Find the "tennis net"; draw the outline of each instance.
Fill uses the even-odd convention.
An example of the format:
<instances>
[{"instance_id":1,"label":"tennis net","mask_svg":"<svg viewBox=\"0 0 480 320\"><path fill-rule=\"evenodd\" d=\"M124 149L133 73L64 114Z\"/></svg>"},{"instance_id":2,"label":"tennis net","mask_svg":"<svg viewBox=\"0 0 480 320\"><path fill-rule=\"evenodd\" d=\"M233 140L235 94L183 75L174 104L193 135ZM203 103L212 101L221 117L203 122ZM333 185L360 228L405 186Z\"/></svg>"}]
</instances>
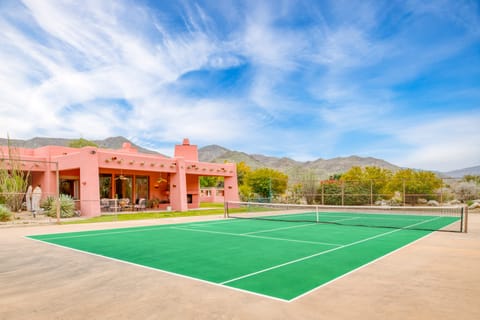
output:
<instances>
[{"instance_id":1,"label":"tennis net","mask_svg":"<svg viewBox=\"0 0 480 320\"><path fill-rule=\"evenodd\" d=\"M467 210L465 206L439 206L435 207L419 206L408 207L404 206L340 206L318 205L307 205L251 202L240 202L234 201L225 203L225 214L227 218L250 219L291 222L306 222L332 224L352 226L421 230L462 232L466 231Z\"/></svg>"}]
</instances>

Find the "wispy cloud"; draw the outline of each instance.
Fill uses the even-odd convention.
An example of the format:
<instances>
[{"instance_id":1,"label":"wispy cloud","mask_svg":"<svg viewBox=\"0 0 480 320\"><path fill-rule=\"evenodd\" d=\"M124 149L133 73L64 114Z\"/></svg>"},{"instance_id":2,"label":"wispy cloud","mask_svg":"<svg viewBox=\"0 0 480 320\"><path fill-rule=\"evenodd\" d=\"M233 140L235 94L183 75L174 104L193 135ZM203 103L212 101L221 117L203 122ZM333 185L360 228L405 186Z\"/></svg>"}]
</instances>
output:
<instances>
[{"instance_id":1,"label":"wispy cloud","mask_svg":"<svg viewBox=\"0 0 480 320\"><path fill-rule=\"evenodd\" d=\"M480 149L470 137L480 134L474 129L443 135L445 129L459 125L470 128L478 117L478 79L478 46L480 35L478 4L471 1L445 1L433 4L420 2L338 1L315 3L308 1L256 1L211 3L207 1L149 4L127 0L111 2L89 0L63 2L26 0L0 4L0 60L7 62L0 65L0 126L4 135L22 139L42 135L50 136L98 138L114 135L124 135L140 144L161 150L187 136L200 145L215 143L248 152L290 156L302 160L353 153L383 157L402 165L433 169L475 164ZM448 155L444 151L454 145L461 151ZM455 97L459 97L464 105L455 105Z\"/></svg>"}]
</instances>

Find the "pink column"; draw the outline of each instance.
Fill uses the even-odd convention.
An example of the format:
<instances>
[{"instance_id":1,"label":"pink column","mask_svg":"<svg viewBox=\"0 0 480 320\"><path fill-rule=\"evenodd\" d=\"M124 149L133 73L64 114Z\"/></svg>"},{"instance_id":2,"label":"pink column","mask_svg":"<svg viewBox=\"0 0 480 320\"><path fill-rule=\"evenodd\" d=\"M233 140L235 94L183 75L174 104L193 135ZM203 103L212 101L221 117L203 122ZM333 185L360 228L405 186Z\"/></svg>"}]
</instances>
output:
<instances>
[{"instance_id":1,"label":"pink column","mask_svg":"<svg viewBox=\"0 0 480 320\"><path fill-rule=\"evenodd\" d=\"M233 176L224 178L224 201L239 201L239 196L238 187L237 176L236 165L234 164L229 164L232 166Z\"/></svg>"},{"instance_id":2,"label":"pink column","mask_svg":"<svg viewBox=\"0 0 480 320\"><path fill-rule=\"evenodd\" d=\"M185 163L184 158L180 157L176 159L176 164L177 170L175 174L171 174L170 179L170 202L173 210L180 211L188 211L187 196L186 172L185 169Z\"/></svg>"},{"instance_id":3,"label":"pink column","mask_svg":"<svg viewBox=\"0 0 480 320\"><path fill-rule=\"evenodd\" d=\"M99 193L99 171L98 156L95 152L94 148L90 149L85 148L85 152L82 152L82 160L80 166L80 207L82 216L97 216L101 215Z\"/></svg>"}]
</instances>

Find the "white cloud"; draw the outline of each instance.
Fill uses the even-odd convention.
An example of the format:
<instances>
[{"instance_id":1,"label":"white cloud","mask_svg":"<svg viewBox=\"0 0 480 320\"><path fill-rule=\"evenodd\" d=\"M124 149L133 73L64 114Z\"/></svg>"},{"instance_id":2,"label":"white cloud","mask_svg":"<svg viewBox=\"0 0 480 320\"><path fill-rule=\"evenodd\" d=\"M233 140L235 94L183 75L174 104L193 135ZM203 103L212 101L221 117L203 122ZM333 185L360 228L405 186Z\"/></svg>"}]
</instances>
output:
<instances>
[{"instance_id":1,"label":"white cloud","mask_svg":"<svg viewBox=\"0 0 480 320\"><path fill-rule=\"evenodd\" d=\"M410 124L404 123L405 127L403 129L397 128L391 128L392 132L400 142L411 146L405 154L397 159L397 163L403 166L425 169L431 169L447 171L472 166L478 165L480 158L480 145L478 142L480 135L480 127L477 122L480 117L479 112L473 112L469 114L460 114L456 116L437 118L425 118L420 122Z\"/></svg>"},{"instance_id":2,"label":"white cloud","mask_svg":"<svg viewBox=\"0 0 480 320\"><path fill-rule=\"evenodd\" d=\"M478 148L470 137L480 135L470 119L460 112L450 119L453 110L446 110L442 115L421 123L405 117L400 111L411 112L411 107L397 97L395 87L427 74L435 64L455 56L478 39L478 18L465 3L452 13L413 2L403 8L399 14L410 12L407 24L399 24L385 36L377 34L391 6L368 2L357 3L335 1L328 5L317 6L309 2L248 2L232 5L221 2L212 10L197 3L182 2L177 8L184 25L172 23L169 11L159 13L132 1L45 1L25 0L23 5L12 5L0 15L0 60L9 62L0 65L0 127L13 138L30 138L37 135L100 138L111 135L124 135L138 142L154 143L177 142L185 136L197 144L220 143L247 147L247 152L265 152L312 160L324 154L335 154L340 149L338 145L352 131L381 136L386 141L366 142L366 148L391 151L392 145L409 146L396 163L428 168L430 164L439 168L479 162ZM424 43L413 37L424 16L433 16L466 28L464 36ZM210 83L198 83L188 77L192 74L222 74L229 83L227 69L244 65L240 88L209 95ZM374 151L351 146L366 154ZM455 146L459 152L444 152ZM461 88L469 97L468 88Z\"/></svg>"}]
</instances>

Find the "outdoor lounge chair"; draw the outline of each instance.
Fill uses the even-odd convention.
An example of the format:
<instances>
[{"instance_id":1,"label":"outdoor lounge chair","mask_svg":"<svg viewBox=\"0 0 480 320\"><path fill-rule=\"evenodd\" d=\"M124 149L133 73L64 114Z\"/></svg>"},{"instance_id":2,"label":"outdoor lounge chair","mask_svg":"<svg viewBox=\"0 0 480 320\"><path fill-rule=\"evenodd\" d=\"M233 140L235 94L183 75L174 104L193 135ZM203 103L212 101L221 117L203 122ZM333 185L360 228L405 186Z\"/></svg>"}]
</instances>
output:
<instances>
[{"instance_id":1,"label":"outdoor lounge chair","mask_svg":"<svg viewBox=\"0 0 480 320\"><path fill-rule=\"evenodd\" d=\"M141 210L145 210L146 206L146 199L144 198L140 198L136 204L134 206L134 210L138 211Z\"/></svg>"},{"instance_id":2,"label":"outdoor lounge chair","mask_svg":"<svg viewBox=\"0 0 480 320\"><path fill-rule=\"evenodd\" d=\"M110 207L109 199L107 198L102 198L100 201L100 207L101 211L109 211Z\"/></svg>"}]
</instances>

